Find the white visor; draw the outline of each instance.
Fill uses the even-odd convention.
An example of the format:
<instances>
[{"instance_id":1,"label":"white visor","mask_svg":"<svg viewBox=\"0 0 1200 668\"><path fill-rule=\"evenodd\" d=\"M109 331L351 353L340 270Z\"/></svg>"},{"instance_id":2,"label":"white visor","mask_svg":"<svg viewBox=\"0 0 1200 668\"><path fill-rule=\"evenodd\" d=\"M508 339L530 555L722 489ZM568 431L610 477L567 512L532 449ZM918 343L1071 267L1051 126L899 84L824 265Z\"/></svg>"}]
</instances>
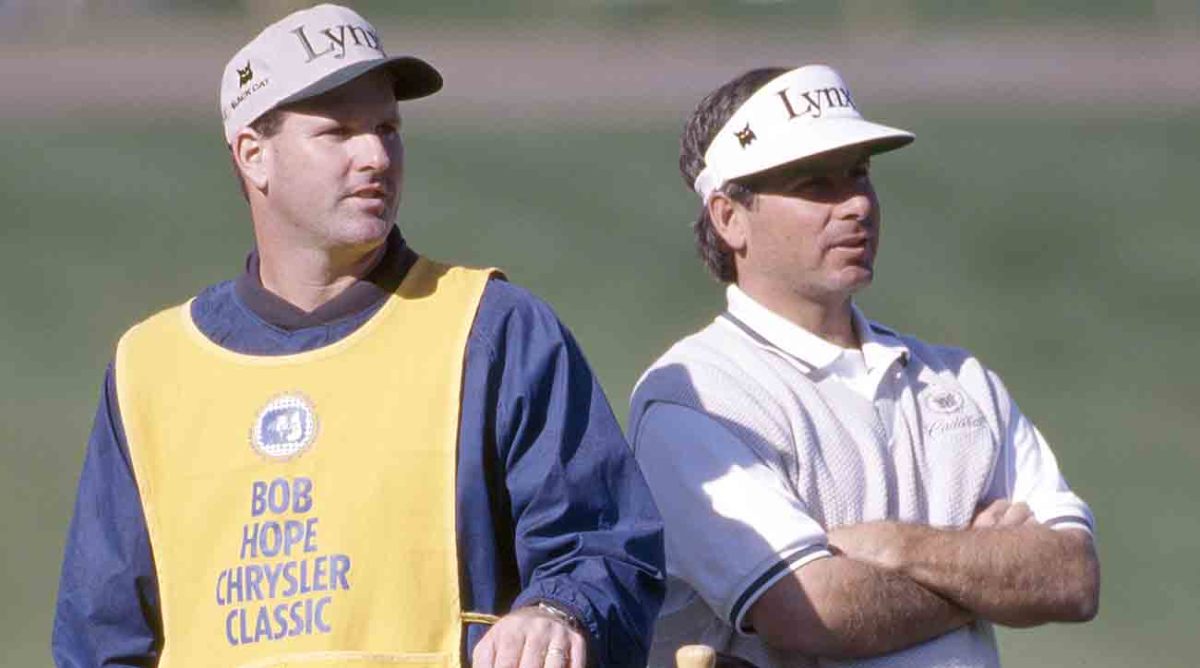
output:
<instances>
[{"instance_id":1,"label":"white visor","mask_svg":"<svg viewBox=\"0 0 1200 668\"><path fill-rule=\"evenodd\" d=\"M860 114L848 88L836 71L826 65L808 65L783 74L764 85L743 103L716 135L705 154L705 167L695 180L694 189L707 202L715 191L731 180L757 173L782 165L847 147L861 146L869 155L899 148L913 141L914 135L906 131L868 122Z\"/></svg>"}]
</instances>

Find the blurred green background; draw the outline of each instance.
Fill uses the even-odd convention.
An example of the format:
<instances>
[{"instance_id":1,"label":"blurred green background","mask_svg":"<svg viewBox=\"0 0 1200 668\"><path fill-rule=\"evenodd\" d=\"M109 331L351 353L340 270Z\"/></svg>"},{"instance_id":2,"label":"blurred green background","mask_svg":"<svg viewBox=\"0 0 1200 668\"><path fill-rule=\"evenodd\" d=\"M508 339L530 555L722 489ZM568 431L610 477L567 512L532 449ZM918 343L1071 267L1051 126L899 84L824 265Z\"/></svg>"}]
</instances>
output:
<instances>
[{"instance_id":1,"label":"blurred green background","mask_svg":"<svg viewBox=\"0 0 1200 668\"><path fill-rule=\"evenodd\" d=\"M876 160L873 175L884 206L885 235L876 284L859 300L874 318L927 339L969 347L998 372L1050 441L1069 480L1096 512L1103 569L1103 606L1093 624L1001 633L1006 666L1195 666L1191 644L1200 614L1200 581L1194 570L1200 544L1199 364L1189 351L1200 327L1200 239L1194 207L1200 151L1199 11L1194 2L961 3L910 2L529 2L357 3L390 43L397 32L448 62L447 89L434 101L405 105L408 172L400 225L414 246L438 258L496 266L552 303L583 344L619 416L639 372L675 339L705 324L723 300L694 255L688 225L698 206L675 170L678 128L700 96L749 65L824 60L841 68L871 117L917 132L914 147ZM215 112L216 78L227 56L292 3L64 3L61 7L0 0L0 78L8 92L0 108L0 300L0 435L6 545L0 560L6 595L0 610L0 638L5 666L45 665L62 542L102 374L118 335L132 322L237 272L250 243L248 216L232 179ZM591 62L591 72L542 70L558 56L570 63ZM107 62L122 86L86 67ZM723 34L761 38L724 44Z\"/></svg>"}]
</instances>

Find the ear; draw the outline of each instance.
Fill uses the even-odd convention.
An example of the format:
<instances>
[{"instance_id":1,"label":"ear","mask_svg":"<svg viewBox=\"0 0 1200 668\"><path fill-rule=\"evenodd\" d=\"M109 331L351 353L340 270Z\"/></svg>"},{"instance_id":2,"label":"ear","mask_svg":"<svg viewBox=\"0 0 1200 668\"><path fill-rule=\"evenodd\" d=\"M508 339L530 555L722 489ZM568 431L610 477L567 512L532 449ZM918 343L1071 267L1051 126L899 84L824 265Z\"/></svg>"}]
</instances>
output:
<instances>
[{"instance_id":1,"label":"ear","mask_svg":"<svg viewBox=\"0 0 1200 668\"><path fill-rule=\"evenodd\" d=\"M263 192L267 188L269 171L268 167L269 153L268 141L252 128L247 127L240 129L234 138L231 148L234 160L245 179L248 186Z\"/></svg>"},{"instance_id":2,"label":"ear","mask_svg":"<svg viewBox=\"0 0 1200 668\"><path fill-rule=\"evenodd\" d=\"M736 254L741 252L746 248L748 232L747 208L731 199L725 194L718 191L713 194L706 206L715 231L729 249Z\"/></svg>"}]
</instances>

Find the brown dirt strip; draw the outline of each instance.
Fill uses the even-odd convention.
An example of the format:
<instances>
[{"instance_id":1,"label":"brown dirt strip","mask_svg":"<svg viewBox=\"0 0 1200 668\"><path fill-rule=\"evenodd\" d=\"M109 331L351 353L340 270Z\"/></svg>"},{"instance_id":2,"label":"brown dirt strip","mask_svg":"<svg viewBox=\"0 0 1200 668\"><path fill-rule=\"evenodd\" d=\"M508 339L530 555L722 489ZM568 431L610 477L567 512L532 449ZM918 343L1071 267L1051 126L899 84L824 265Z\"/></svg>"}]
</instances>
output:
<instances>
[{"instance_id":1,"label":"brown dirt strip","mask_svg":"<svg viewBox=\"0 0 1200 668\"><path fill-rule=\"evenodd\" d=\"M918 103L1001 113L1174 116L1200 113L1200 39L1191 31L1058 28L956 29L938 33L872 29L817 34L776 27L737 31L711 24L684 24L640 30L579 30L560 24L525 29L443 27L379 24L390 53L418 53L442 69L447 81L445 93L422 103L420 114L457 122L572 121L624 123L683 117L706 91L744 69L765 64L830 63L842 71L864 104ZM39 118L83 115L139 118L146 115L216 117L217 79L226 59L255 29L244 22L139 19L119 25L79 25L52 33L26 34L11 28L0 28L0 118Z\"/></svg>"}]
</instances>

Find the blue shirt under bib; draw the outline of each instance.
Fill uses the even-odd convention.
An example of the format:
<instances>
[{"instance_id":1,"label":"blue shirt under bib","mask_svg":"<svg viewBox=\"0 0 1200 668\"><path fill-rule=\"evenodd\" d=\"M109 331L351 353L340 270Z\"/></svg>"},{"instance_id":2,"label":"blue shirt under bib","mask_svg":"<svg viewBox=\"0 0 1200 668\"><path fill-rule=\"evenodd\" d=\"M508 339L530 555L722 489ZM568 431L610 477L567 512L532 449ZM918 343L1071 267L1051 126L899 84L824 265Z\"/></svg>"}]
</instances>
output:
<instances>
[{"instance_id":1,"label":"blue shirt under bib","mask_svg":"<svg viewBox=\"0 0 1200 668\"><path fill-rule=\"evenodd\" d=\"M495 278L486 287L467 345L460 422L457 480L457 522L462 598L466 610L498 614L543 599L575 613L590 633L590 664L605 666L644 666L653 625L664 591L661 519L606 399L574 339L549 306L524 289ZM78 496L67 539L52 639L53 660L61 667L154 666L162 642L153 556L126 446L111 364L106 374L78 488ZM290 354L320 348L344 337L372 318L388 291L359 286L352 308L326 310L326 317L291 328L267 320L245 298L246 281L258 282L253 255L246 276L205 288L192 304L192 319L209 338L230 350L257 355ZM467 660L487 626L469 625L463 652ZM391 249L385 261L400 263L403 254ZM404 247L395 233L389 244Z\"/></svg>"}]
</instances>

